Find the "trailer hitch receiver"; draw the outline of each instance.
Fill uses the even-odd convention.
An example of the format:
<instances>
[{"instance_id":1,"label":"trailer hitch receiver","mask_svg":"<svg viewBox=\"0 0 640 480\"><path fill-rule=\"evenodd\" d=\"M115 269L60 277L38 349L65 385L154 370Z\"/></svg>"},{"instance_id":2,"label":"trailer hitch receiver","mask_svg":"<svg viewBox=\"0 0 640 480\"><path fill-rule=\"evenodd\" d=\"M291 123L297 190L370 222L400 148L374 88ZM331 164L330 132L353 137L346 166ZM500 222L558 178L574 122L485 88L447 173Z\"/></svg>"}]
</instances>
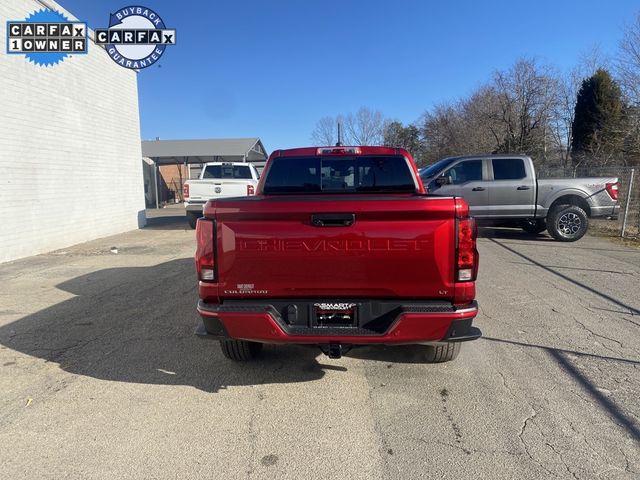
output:
<instances>
[{"instance_id":1,"label":"trailer hitch receiver","mask_svg":"<svg viewBox=\"0 0 640 480\"><path fill-rule=\"evenodd\" d=\"M332 359L337 359L341 358L343 354L347 353L351 349L351 345L345 345L338 343L330 343L328 344L321 344L320 348L325 355Z\"/></svg>"}]
</instances>

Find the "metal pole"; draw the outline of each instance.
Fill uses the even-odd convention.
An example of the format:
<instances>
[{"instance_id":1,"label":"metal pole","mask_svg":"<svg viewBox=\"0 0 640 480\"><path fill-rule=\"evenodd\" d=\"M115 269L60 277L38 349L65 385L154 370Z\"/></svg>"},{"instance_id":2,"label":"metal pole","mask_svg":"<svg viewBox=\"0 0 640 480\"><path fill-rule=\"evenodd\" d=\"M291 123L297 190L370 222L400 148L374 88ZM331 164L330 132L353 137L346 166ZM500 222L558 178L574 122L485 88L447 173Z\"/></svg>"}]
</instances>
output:
<instances>
[{"instance_id":1,"label":"metal pole","mask_svg":"<svg viewBox=\"0 0 640 480\"><path fill-rule=\"evenodd\" d=\"M624 237L626 226L629 208L630 200L632 193L634 178L635 169L631 169L631 173L628 187L627 196L625 204L625 209L621 234L621 237Z\"/></svg>"},{"instance_id":2,"label":"metal pole","mask_svg":"<svg viewBox=\"0 0 640 480\"><path fill-rule=\"evenodd\" d=\"M155 191L156 209L159 209L158 185L158 165L154 160L154 179Z\"/></svg>"}]
</instances>

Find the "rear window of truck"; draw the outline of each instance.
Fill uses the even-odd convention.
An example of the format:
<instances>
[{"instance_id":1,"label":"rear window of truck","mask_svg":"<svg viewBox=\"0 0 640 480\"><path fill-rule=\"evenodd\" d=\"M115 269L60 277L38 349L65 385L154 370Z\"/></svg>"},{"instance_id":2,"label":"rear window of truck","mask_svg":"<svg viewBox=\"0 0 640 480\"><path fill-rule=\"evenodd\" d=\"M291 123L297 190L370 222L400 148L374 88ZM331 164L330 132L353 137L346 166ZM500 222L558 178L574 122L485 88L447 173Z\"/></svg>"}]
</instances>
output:
<instances>
[{"instance_id":1,"label":"rear window of truck","mask_svg":"<svg viewBox=\"0 0 640 480\"><path fill-rule=\"evenodd\" d=\"M312 156L307 157L278 157L274 159L267 173L263 190L266 194L289 193L304 193L323 192L334 193L379 192L402 193L416 191L416 184L407 160L401 156L356 156L352 157Z\"/></svg>"},{"instance_id":2,"label":"rear window of truck","mask_svg":"<svg viewBox=\"0 0 640 480\"><path fill-rule=\"evenodd\" d=\"M493 175L494 173L494 180L513 180L522 179L526 177L524 162L522 159L492 159Z\"/></svg>"},{"instance_id":3,"label":"rear window of truck","mask_svg":"<svg viewBox=\"0 0 640 480\"><path fill-rule=\"evenodd\" d=\"M202 179L251 179L252 177L249 166L239 165L226 165L211 165L206 166Z\"/></svg>"}]
</instances>

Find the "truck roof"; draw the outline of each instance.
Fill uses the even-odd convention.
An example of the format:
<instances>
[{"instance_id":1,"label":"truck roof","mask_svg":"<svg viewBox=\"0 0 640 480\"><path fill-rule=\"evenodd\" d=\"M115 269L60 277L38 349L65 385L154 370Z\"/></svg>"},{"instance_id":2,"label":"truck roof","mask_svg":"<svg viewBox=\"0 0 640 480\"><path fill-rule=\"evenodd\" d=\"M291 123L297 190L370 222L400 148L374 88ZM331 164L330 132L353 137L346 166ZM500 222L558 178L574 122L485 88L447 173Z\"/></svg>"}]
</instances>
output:
<instances>
[{"instance_id":1,"label":"truck roof","mask_svg":"<svg viewBox=\"0 0 640 480\"><path fill-rule=\"evenodd\" d=\"M529 155L524 154L520 153L502 153L498 154L490 153L480 153L476 154L467 154L465 155L446 157L442 159L446 159L459 160L457 159L480 158L530 158Z\"/></svg>"},{"instance_id":2,"label":"truck roof","mask_svg":"<svg viewBox=\"0 0 640 480\"><path fill-rule=\"evenodd\" d=\"M315 147L305 147L289 149L282 149L273 151L269 158L287 156L313 156L318 155L318 150L335 149L344 149L345 151L344 155L350 155L349 149L358 149L360 155L403 155L412 158L407 150L400 148L380 146L317 146Z\"/></svg>"}]
</instances>

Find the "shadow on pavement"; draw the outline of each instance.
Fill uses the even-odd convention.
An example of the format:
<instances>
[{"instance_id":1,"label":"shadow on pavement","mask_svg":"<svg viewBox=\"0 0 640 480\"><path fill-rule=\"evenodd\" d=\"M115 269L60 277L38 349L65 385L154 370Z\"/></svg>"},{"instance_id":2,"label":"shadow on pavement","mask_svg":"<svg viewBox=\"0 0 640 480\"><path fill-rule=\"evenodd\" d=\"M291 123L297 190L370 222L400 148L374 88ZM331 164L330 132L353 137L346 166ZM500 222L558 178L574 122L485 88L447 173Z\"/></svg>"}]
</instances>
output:
<instances>
[{"instance_id":1,"label":"shadow on pavement","mask_svg":"<svg viewBox=\"0 0 640 480\"><path fill-rule=\"evenodd\" d=\"M229 386L271 383L291 383L313 381L323 377L327 369L342 369L319 364L316 358L320 353L317 349L293 346L267 346L257 362L238 364L224 358L216 341L196 337L193 332L200 320L195 311L197 292L192 258L171 261L154 266L105 269L81 276L57 285L59 289L72 293L74 297L1 327L0 344L14 350L58 364L66 372L111 381L169 385L189 385L207 392L216 392Z\"/></svg>"},{"instance_id":2,"label":"shadow on pavement","mask_svg":"<svg viewBox=\"0 0 640 480\"><path fill-rule=\"evenodd\" d=\"M552 242L556 241L545 232L538 234L531 234L519 228L498 227L480 226L478 230L478 238L491 238L510 239L525 240L539 242Z\"/></svg>"},{"instance_id":3,"label":"shadow on pavement","mask_svg":"<svg viewBox=\"0 0 640 480\"><path fill-rule=\"evenodd\" d=\"M500 242L502 244L512 245L533 246L537 247L547 245L555 241L550 237L545 237L540 235L534 236L523 231L519 233L516 229L510 234L505 234L500 232L496 235L491 229L481 228L479 231L479 238L485 238L490 240L494 238L505 240ZM610 252L622 252L632 254L640 254L640 250L628 248L614 248L616 244L612 244L611 248L583 247L579 241L570 243L556 242L552 245L554 249L566 249L577 250Z\"/></svg>"},{"instance_id":4,"label":"shadow on pavement","mask_svg":"<svg viewBox=\"0 0 640 480\"><path fill-rule=\"evenodd\" d=\"M374 345L357 346L350 350L345 356L365 360L370 360L383 362L407 364L426 364L427 347L422 345L406 345L396 346Z\"/></svg>"},{"instance_id":5,"label":"shadow on pavement","mask_svg":"<svg viewBox=\"0 0 640 480\"><path fill-rule=\"evenodd\" d=\"M556 265L545 265L546 268L554 268L566 270L571 270L588 272L607 273L632 276L635 274L632 272L626 272L622 271L591 268L576 267ZM531 263L525 262L508 262L516 265L520 265L531 266Z\"/></svg>"},{"instance_id":6,"label":"shadow on pavement","mask_svg":"<svg viewBox=\"0 0 640 480\"><path fill-rule=\"evenodd\" d=\"M630 433L635 440L640 440L640 429L634 420L632 416L627 415L624 411L597 388L571 361L569 355L587 357L594 359L620 362L633 365L640 365L639 361L613 357L603 356L580 352L561 349L545 346L525 343L489 337L481 337L485 340L538 349L545 351L555 360L557 364L573 377L590 396L610 415L623 427Z\"/></svg>"},{"instance_id":7,"label":"shadow on pavement","mask_svg":"<svg viewBox=\"0 0 640 480\"><path fill-rule=\"evenodd\" d=\"M516 255L530 263L543 269L557 276L562 279L596 295L609 302L627 310L634 315L640 315L640 309L631 306L626 304L620 300L576 280L562 273L557 271L553 268L545 265L522 253L492 238L488 239L504 249ZM635 322L630 322L637 325Z\"/></svg>"},{"instance_id":8,"label":"shadow on pavement","mask_svg":"<svg viewBox=\"0 0 640 480\"><path fill-rule=\"evenodd\" d=\"M487 341L503 343L527 347L536 348L543 350L553 350L564 354L573 355L581 357L585 357L598 360L614 361L634 365L640 365L640 361L638 360L628 359L616 357L605 356L571 350L562 349L540 345L520 342L515 341L483 336L481 339Z\"/></svg>"},{"instance_id":9,"label":"shadow on pavement","mask_svg":"<svg viewBox=\"0 0 640 480\"><path fill-rule=\"evenodd\" d=\"M184 212L180 213L173 214L154 217L147 217L145 229L156 230L191 230Z\"/></svg>"}]
</instances>

